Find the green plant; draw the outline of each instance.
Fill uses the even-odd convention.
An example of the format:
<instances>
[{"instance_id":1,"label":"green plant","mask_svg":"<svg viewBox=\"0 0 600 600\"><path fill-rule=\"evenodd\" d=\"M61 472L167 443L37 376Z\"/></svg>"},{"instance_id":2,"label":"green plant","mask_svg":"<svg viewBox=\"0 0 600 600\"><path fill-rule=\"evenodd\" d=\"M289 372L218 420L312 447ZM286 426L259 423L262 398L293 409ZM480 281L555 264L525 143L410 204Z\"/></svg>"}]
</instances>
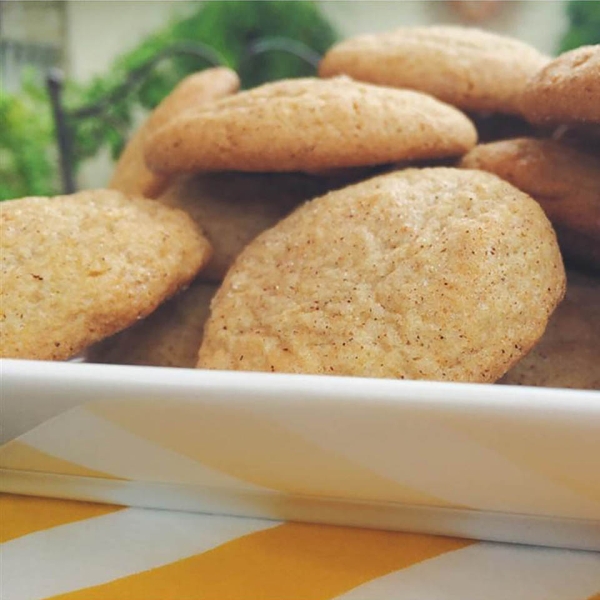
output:
<instances>
[{"instance_id":1,"label":"green plant","mask_svg":"<svg viewBox=\"0 0 600 600\"><path fill-rule=\"evenodd\" d=\"M577 47L584 45L600 44L600 1L592 0L571 0L567 6L567 13L570 25L568 30L561 40L560 48L560 52L564 52Z\"/></svg>"},{"instance_id":2,"label":"green plant","mask_svg":"<svg viewBox=\"0 0 600 600\"><path fill-rule=\"evenodd\" d=\"M54 142L53 126L49 106L42 90L28 84L23 93L18 95L0 94L0 122L2 126L0 130L0 200L35 195L44 195L58 193L58 187L55 152L53 154Z\"/></svg>"}]
</instances>

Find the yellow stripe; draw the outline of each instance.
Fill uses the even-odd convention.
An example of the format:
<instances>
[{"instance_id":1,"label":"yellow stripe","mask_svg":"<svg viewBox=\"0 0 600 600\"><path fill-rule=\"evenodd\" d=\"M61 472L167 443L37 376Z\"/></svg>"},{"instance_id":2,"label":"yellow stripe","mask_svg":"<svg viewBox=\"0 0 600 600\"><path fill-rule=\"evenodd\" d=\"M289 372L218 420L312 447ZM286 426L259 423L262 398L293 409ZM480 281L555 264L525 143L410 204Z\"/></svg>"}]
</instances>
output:
<instances>
[{"instance_id":1,"label":"yellow stripe","mask_svg":"<svg viewBox=\"0 0 600 600\"><path fill-rule=\"evenodd\" d=\"M81 502L4 494L0 494L0 542L5 542L25 535L57 526L111 513L122 509L122 507Z\"/></svg>"},{"instance_id":2,"label":"yellow stripe","mask_svg":"<svg viewBox=\"0 0 600 600\"><path fill-rule=\"evenodd\" d=\"M373 579L433 557L468 546L472 541L432 536L318 525L288 523L242 537L207 552L142 573L132 575L103 585L54 597L63 600L177 600L239 600L243 598L255 600L280 600L286 598L309 600L323 600L330 599Z\"/></svg>"},{"instance_id":3,"label":"yellow stripe","mask_svg":"<svg viewBox=\"0 0 600 600\"><path fill-rule=\"evenodd\" d=\"M343 496L345 489L369 490L369 498L383 498L410 504L450 506L445 500L386 478L330 450L323 448L261 415L239 408L203 406L199 409L195 404L172 401L167 403L148 400L142 402L132 401L106 402L86 405L86 409L138 436L193 459L208 467L239 479L272 489L293 493L326 495L332 497ZM228 428L222 428L225 421Z\"/></svg>"},{"instance_id":4,"label":"yellow stripe","mask_svg":"<svg viewBox=\"0 0 600 600\"><path fill-rule=\"evenodd\" d=\"M0 448L0 467L8 469L32 471L86 477L93 477L111 479L120 479L106 473L87 468L82 466L46 453L18 440L15 440L6 444Z\"/></svg>"}]
</instances>

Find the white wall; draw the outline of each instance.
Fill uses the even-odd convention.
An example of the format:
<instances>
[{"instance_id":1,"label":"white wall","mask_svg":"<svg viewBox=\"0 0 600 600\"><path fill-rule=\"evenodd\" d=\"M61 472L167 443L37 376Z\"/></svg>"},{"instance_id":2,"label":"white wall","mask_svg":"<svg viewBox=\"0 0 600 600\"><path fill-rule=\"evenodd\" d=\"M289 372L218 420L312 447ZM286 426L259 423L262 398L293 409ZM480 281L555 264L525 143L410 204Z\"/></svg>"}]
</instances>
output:
<instances>
[{"instance_id":1,"label":"white wall","mask_svg":"<svg viewBox=\"0 0 600 600\"><path fill-rule=\"evenodd\" d=\"M321 0L319 3L325 13L339 28L342 34L348 36L360 33L389 30L397 27L443 23L464 24L450 2L437 0L371 1ZM555 54L560 39L567 26L565 0L524 0L518 1L504 0L499 6L498 11L491 19L475 25L518 38L549 54Z\"/></svg>"},{"instance_id":2,"label":"white wall","mask_svg":"<svg viewBox=\"0 0 600 600\"><path fill-rule=\"evenodd\" d=\"M84 81L106 70L118 55L136 46L143 38L168 22L175 15L180 14L187 8L184 2L132 0L74 0L66 3L68 57L70 77ZM460 23L458 13L450 7L452 3L439 0L321 0L317 3L345 37L363 32L388 30L394 27L438 23ZM564 0L504 0L496 16L480 25L486 28L519 38L550 54L555 53L558 42L567 25Z\"/></svg>"},{"instance_id":3,"label":"white wall","mask_svg":"<svg viewBox=\"0 0 600 600\"><path fill-rule=\"evenodd\" d=\"M66 7L68 58L69 77L84 82L106 71L117 56L134 48L148 35L158 30L166 24L177 14L182 12L186 7L183 3L166 1L75 0L68 1Z\"/></svg>"}]
</instances>

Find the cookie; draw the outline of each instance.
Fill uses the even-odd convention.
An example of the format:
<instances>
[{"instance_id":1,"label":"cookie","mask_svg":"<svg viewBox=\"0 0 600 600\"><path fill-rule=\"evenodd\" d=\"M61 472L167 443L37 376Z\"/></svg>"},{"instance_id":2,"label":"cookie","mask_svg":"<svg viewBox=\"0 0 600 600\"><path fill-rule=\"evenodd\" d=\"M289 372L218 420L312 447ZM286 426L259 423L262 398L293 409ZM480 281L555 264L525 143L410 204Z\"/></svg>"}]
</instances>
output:
<instances>
[{"instance_id":1,"label":"cookie","mask_svg":"<svg viewBox=\"0 0 600 600\"><path fill-rule=\"evenodd\" d=\"M501 379L500 383L519 385L600 390L600 279L572 271L568 275L567 291L564 300L551 317L546 331L540 341L530 353L520 361Z\"/></svg>"},{"instance_id":2,"label":"cookie","mask_svg":"<svg viewBox=\"0 0 600 600\"><path fill-rule=\"evenodd\" d=\"M204 283L195 281L190 287L162 305L149 316L130 327L90 348L87 354L87 362L98 363L174 367L193 368L197 361L198 350L201 345L204 325L210 311L210 301L218 287L214 284Z\"/></svg>"},{"instance_id":3,"label":"cookie","mask_svg":"<svg viewBox=\"0 0 600 600\"><path fill-rule=\"evenodd\" d=\"M197 365L202 368L476 382L495 382L541 338L549 316L564 293L564 270L553 230L537 202L492 174L443 167L393 172L331 193L307 203L249 244L236 260L214 299Z\"/></svg>"},{"instance_id":4,"label":"cookie","mask_svg":"<svg viewBox=\"0 0 600 600\"><path fill-rule=\"evenodd\" d=\"M551 62L533 76L526 87L520 100L521 113L530 121L537 124L554 123L573 123L580 122L600 124L600 45L580 47L563 54Z\"/></svg>"},{"instance_id":5,"label":"cookie","mask_svg":"<svg viewBox=\"0 0 600 600\"><path fill-rule=\"evenodd\" d=\"M184 212L171 209L155 201L125 195L114 190L95 190L52 198L33 197L0 203L1 234L0 238L2 273L0 336L2 357L50 360L69 359L87 346L128 326L151 312L164 300L189 283L210 257L210 245L190 218Z\"/></svg>"},{"instance_id":6,"label":"cookie","mask_svg":"<svg viewBox=\"0 0 600 600\"><path fill-rule=\"evenodd\" d=\"M468 169L479 169L492 172L511 183L538 201L557 230L562 250L566 257L573 257L592 265L600 252L600 159L555 141L529 138L520 138L476 146L464 157L459 165ZM580 242L584 238L586 243L582 248ZM600 268L600 262L595 262L596 267Z\"/></svg>"},{"instance_id":7,"label":"cookie","mask_svg":"<svg viewBox=\"0 0 600 600\"><path fill-rule=\"evenodd\" d=\"M532 47L520 41L477 29L449 26L403 28L388 32L364 35L350 38L332 47L324 56L319 67L319 74L324 77L346 74L358 80L388 86L420 90L466 111L520 114L518 99L529 79L550 60Z\"/></svg>"},{"instance_id":8,"label":"cookie","mask_svg":"<svg viewBox=\"0 0 600 600\"><path fill-rule=\"evenodd\" d=\"M159 104L146 121L133 135L120 156L108 187L127 193L153 198L162 192L168 183L168 177L152 172L146 167L143 156L144 140L148 133L160 126L176 115L188 108L230 95L238 90L240 82L236 72L224 67L220 67L199 72L187 77Z\"/></svg>"},{"instance_id":9,"label":"cookie","mask_svg":"<svg viewBox=\"0 0 600 600\"><path fill-rule=\"evenodd\" d=\"M421 93L362 84L343 77L325 80L307 78L277 81L186 112L171 120L146 139L145 154L148 167L163 173L230 170L243 171L316 171L390 163L401 160L462 155L476 143L476 132L471 122L459 111Z\"/></svg>"},{"instance_id":10,"label":"cookie","mask_svg":"<svg viewBox=\"0 0 600 600\"><path fill-rule=\"evenodd\" d=\"M248 243L261 232L275 224L303 201L313 198L327 191L328 180L299 174L265 174L233 172L190 175L181 175L175 178L166 192L159 197L159 201L169 206L181 209L188 213L201 228L213 247L212 258L199 276L204 280L221 282L235 258Z\"/></svg>"}]
</instances>

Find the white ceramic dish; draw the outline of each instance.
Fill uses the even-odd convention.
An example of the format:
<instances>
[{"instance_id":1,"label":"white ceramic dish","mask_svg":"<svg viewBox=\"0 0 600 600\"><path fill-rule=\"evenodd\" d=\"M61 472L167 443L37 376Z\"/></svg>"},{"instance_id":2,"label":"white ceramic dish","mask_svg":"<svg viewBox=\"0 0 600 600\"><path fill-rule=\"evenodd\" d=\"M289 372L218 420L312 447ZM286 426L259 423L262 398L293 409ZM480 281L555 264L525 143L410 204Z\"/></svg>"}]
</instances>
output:
<instances>
[{"instance_id":1,"label":"white ceramic dish","mask_svg":"<svg viewBox=\"0 0 600 600\"><path fill-rule=\"evenodd\" d=\"M4 360L2 364L2 442L0 449L1 487L4 491L134 505L416 531L504 541L600 550L600 393L522 387L271 374Z\"/></svg>"}]
</instances>

